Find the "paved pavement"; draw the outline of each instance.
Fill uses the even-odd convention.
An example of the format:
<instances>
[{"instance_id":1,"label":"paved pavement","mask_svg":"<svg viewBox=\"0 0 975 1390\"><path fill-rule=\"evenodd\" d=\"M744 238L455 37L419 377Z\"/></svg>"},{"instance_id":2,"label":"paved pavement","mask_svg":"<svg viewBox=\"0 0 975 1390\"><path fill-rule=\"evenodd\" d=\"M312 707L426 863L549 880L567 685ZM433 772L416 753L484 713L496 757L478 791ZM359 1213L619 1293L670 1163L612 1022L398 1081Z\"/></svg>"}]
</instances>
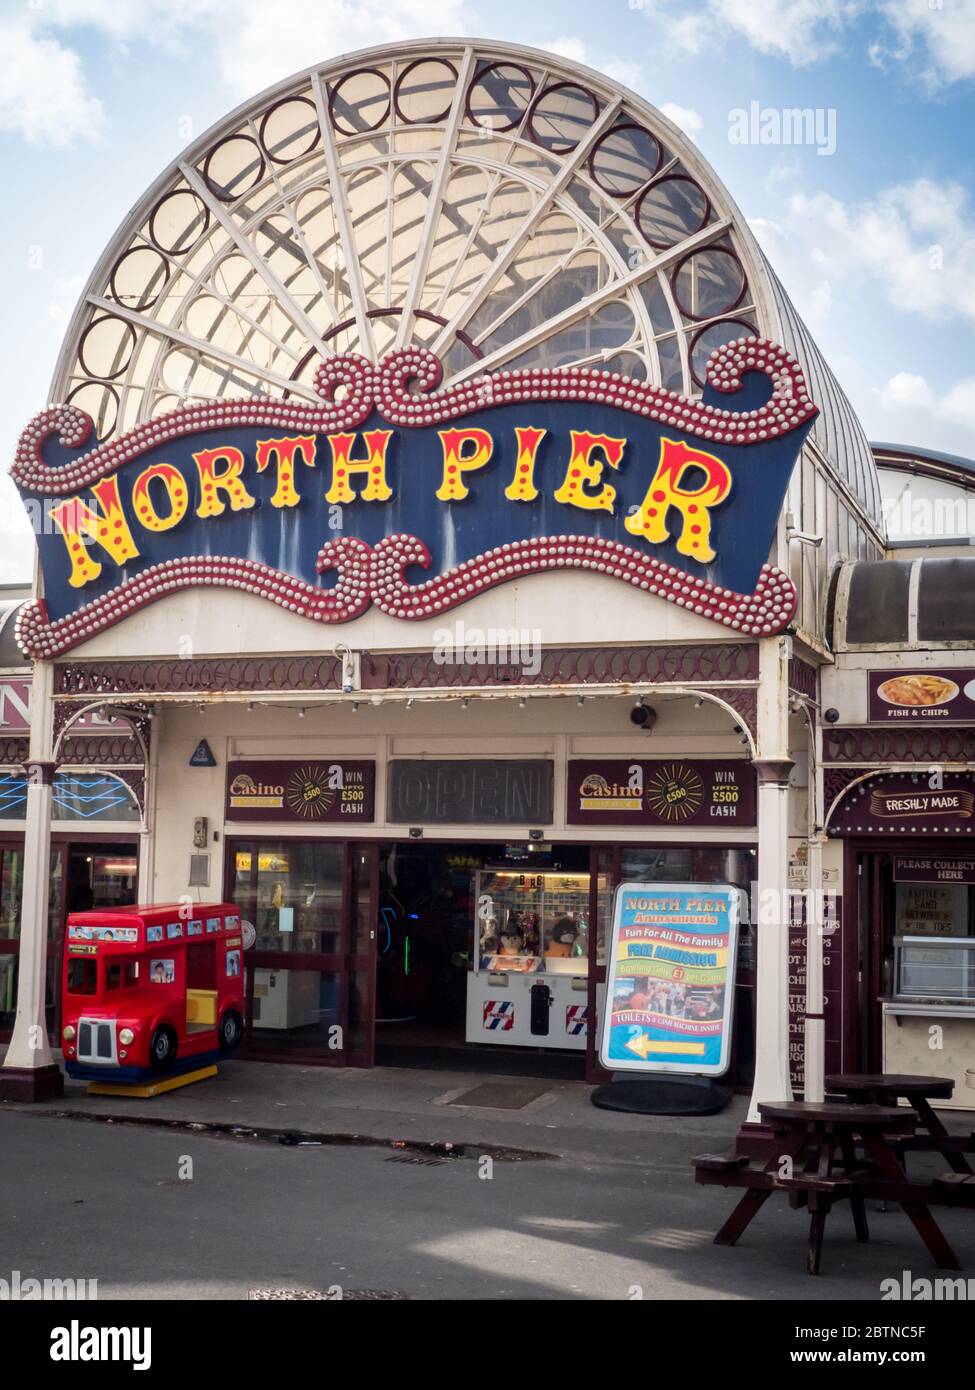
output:
<instances>
[{"instance_id":1,"label":"paved pavement","mask_svg":"<svg viewBox=\"0 0 975 1390\"><path fill-rule=\"evenodd\" d=\"M719 1116L697 1119L629 1116L595 1109L582 1082L538 1083L539 1096L517 1111L457 1106L450 1101L498 1077L390 1069L361 1072L230 1062L217 1079L149 1101L98 1099L73 1086L64 1102L37 1108L0 1106L4 1181L0 1203L0 1275L98 1278L100 1297L243 1298L253 1289L374 1291L410 1298L787 1299L876 1300L884 1277L936 1274L903 1213L870 1211L871 1245L858 1246L844 1205L831 1216L821 1277L811 1281L804 1272L805 1217L773 1198L736 1249L717 1249L710 1240L731 1205L733 1193L694 1185L689 1160L695 1152L729 1147L744 1111L740 1100ZM268 1137L215 1135L204 1126L214 1121L246 1129L370 1137L377 1144L292 1146ZM938 1216L967 1269L975 1266L975 1222L970 1213L943 1213ZM430 1162L407 1161L431 1155L390 1147L395 1140L465 1145L465 1156ZM552 1158L526 1159L517 1150L549 1153ZM971 1124L971 1116L952 1116L958 1128ZM486 1165L485 1151L503 1155Z\"/></svg>"},{"instance_id":2,"label":"paved pavement","mask_svg":"<svg viewBox=\"0 0 975 1390\"><path fill-rule=\"evenodd\" d=\"M146 1100L89 1096L84 1084L68 1082L64 1099L39 1108L49 1110L170 1120L211 1121L418 1142L525 1148L585 1159L614 1156L637 1164L653 1160L663 1136L686 1136L693 1150L731 1146L747 1107L741 1096L722 1114L712 1117L643 1117L599 1109L590 1102L591 1087L582 1082L401 1068L343 1069L231 1061L221 1063L218 1077ZM478 1099L505 1098L493 1088L528 1088L537 1095L518 1110L463 1103L479 1087Z\"/></svg>"}]
</instances>

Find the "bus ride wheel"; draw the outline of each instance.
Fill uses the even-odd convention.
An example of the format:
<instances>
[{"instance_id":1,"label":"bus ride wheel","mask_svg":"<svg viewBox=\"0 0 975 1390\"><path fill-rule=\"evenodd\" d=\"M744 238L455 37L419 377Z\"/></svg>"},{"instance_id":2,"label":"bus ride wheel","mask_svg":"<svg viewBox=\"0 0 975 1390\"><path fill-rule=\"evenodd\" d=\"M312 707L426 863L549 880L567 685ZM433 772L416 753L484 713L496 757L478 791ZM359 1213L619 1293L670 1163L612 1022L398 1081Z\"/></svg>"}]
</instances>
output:
<instances>
[{"instance_id":1,"label":"bus ride wheel","mask_svg":"<svg viewBox=\"0 0 975 1390\"><path fill-rule=\"evenodd\" d=\"M162 1025L153 1033L149 1049L150 1064L153 1070L164 1070L171 1067L176 1058L177 1046L177 1037L175 1031L168 1025Z\"/></svg>"},{"instance_id":2,"label":"bus ride wheel","mask_svg":"<svg viewBox=\"0 0 975 1390\"><path fill-rule=\"evenodd\" d=\"M244 1028L242 1018L236 1010L228 1010L221 1020L219 1031L219 1042L220 1050L224 1052L230 1052L236 1049L242 1040Z\"/></svg>"}]
</instances>

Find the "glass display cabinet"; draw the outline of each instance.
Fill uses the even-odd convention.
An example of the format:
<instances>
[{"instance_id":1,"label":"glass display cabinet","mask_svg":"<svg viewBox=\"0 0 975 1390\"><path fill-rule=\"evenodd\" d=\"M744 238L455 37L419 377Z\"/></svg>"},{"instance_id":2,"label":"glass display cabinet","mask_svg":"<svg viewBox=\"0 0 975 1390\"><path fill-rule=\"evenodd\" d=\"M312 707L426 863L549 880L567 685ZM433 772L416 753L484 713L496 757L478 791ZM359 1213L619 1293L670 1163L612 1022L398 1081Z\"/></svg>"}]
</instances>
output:
<instances>
[{"instance_id":1,"label":"glass display cabinet","mask_svg":"<svg viewBox=\"0 0 975 1390\"><path fill-rule=\"evenodd\" d=\"M468 982L466 1038L468 1042L585 1049L588 1026L587 987L589 960L590 874L547 870L486 869L476 872L474 938ZM605 888L600 912L611 912L611 891Z\"/></svg>"},{"instance_id":2,"label":"glass display cabinet","mask_svg":"<svg viewBox=\"0 0 975 1390\"><path fill-rule=\"evenodd\" d=\"M899 935L894 938L893 993L882 1000L883 1022L883 1071L893 1073L930 1075L953 1079L955 1086L952 1098L934 1102L937 1108L971 1109L975 1103L975 937L916 935Z\"/></svg>"},{"instance_id":3,"label":"glass display cabinet","mask_svg":"<svg viewBox=\"0 0 975 1390\"><path fill-rule=\"evenodd\" d=\"M950 938L926 936L903 936L895 938L895 987L897 1000L938 1001L966 1001L975 1006L975 938Z\"/></svg>"}]
</instances>

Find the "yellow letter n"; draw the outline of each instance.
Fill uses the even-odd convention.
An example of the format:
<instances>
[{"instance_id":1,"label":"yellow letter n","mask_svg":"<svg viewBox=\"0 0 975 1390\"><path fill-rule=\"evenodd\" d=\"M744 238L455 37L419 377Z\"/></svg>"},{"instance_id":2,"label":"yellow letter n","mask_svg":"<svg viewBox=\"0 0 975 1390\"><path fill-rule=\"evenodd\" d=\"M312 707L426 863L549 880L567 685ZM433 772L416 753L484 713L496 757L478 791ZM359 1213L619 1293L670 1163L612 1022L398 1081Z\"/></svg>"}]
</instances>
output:
<instances>
[{"instance_id":1,"label":"yellow letter n","mask_svg":"<svg viewBox=\"0 0 975 1390\"><path fill-rule=\"evenodd\" d=\"M62 502L48 512L63 535L71 564L70 585L78 589L98 577L103 566L89 555L86 539L98 544L119 567L140 554L122 510L116 477L109 477L92 486L92 494L99 510L94 510L79 497Z\"/></svg>"},{"instance_id":2,"label":"yellow letter n","mask_svg":"<svg viewBox=\"0 0 975 1390\"><path fill-rule=\"evenodd\" d=\"M725 500L731 490L732 476L726 464L714 455L694 449L683 442L662 437L660 458L657 469L640 508L625 520L625 528L634 535L642 535L649 543L660 544L671 537L666 518L671 507L676 508L682 519L682 526L675 548L682 554L706 564L716 557L710 544L711 508ZM689 468L703 471L705 481L697 488L681 488L681 480Z\"/></svg>"}]
</instances>

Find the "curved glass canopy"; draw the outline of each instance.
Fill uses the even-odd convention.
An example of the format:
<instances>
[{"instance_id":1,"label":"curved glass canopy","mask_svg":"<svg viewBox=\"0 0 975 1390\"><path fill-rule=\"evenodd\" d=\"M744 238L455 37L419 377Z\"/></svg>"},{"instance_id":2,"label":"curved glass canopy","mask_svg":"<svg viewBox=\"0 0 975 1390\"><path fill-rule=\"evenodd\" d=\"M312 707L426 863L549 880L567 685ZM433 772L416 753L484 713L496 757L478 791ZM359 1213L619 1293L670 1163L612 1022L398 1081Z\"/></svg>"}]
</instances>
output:
<instances>
[{"instance_id":1,"label":"curved glass canopy","mask_svg":"<svg viewBox=\"0 0 975 1390\"><path fill-rule=\"evenodd\" d=\"M655 110L599 75L546 54L505 45L440 40L371 50L301 74L242 107L202 138L156 182L108 247L83 296L63 348L51 395L85 408L102 440L192 400L262 395L314 399L313 373L321 356L358 351L374 361L395 346L417 341L442 356L448 381L498 367L593 365L689 394L700 392L706 359L720 343L755 332L781 338L781 308L769 286L767 268L739 213L693 145Z\"/></svg>"}]
</instances>

